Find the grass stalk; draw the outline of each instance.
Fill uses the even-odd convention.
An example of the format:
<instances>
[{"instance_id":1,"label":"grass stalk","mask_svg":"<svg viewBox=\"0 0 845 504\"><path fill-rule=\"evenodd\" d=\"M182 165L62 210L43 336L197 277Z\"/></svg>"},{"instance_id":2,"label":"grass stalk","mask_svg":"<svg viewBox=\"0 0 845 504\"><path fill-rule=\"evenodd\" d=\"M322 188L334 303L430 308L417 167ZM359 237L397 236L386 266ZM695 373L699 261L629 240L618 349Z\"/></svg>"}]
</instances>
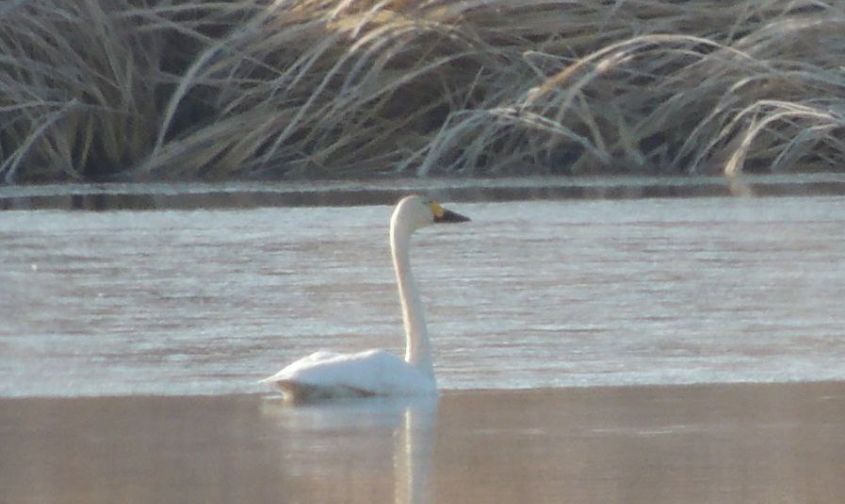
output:
<instances>
[{"instance_id":1,"label":"grass stalk","mask_svg":"<svg viewBox=\"0 0 845 504\"><path fill-rule=\"evenodd\" d=\"M298 3L269 0L190 0L176 3L151 0L90 0L57 4L48 0L10 1L0 6L0 175L7 184L67 180L201 180L268 178L332 178L401 175L489 176L531 174L737 174L741 172L840 171L845 167L845 78L840 56L845 49L845 5L829 0L716 1L684 2L641 0L604 3L581 0L306 0Z\"/></svg>"}]
</instances>

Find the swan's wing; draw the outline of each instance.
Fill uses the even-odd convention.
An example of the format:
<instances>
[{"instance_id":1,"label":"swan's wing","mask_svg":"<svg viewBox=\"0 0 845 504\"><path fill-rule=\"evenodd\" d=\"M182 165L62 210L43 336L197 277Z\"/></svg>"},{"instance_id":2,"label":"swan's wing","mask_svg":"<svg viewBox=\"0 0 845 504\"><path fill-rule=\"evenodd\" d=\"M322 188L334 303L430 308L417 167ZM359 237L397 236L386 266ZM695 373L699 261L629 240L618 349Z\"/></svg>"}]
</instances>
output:
<instances>
[{"instance_id":1,"label":"swan's wing","mask_svg":"<svg viewBox=\"0 0 845 504\"><path fill-rule=\"evenodd\" d=\"M353 354L341 354L330 352L318 352L295 362L286 367L276 374L261 381L269 383L285 382L327 389L345 389L357 391L366 395L388 395L406 393L417 393L435 389L433 380L426 377L415 368L391 353L381 350L372 350Z\"/></svg>"},{"instance_id":2,"label":"swan's wing","mask_svg":"<svg viewBox=\"0 0 845 504\"><path fill-rule=\"evenodd\" d=\"M298 376L308 376L310 369L318 369L324 366L329 365L336 361L342 361L344 357L350 356L347 354L343 354L335 352L325 351L319 351L300 359L290 364L275 374L261 380L262 383L272 383L294 379Z\"/></svg>"}]
</instances>

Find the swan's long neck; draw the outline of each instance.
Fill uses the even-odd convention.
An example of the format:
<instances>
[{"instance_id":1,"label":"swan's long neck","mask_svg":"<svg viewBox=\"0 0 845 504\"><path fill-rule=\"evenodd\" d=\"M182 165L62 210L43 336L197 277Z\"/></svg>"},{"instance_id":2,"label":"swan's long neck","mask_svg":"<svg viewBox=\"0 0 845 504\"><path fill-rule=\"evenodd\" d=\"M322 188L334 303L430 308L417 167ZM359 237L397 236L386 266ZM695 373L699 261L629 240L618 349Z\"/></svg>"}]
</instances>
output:
<instances>
[{"instance_id":1,"label":"swan's long neck","mask_svg":"<svg viewBox=\"0 0 845 504\"><path fill-rule=\"evenodd\" d=\"M394 267L397 281L406 337L406 351L405 360L427 376L434 377L431 354L422 305L412 274L409 259L409 245L411 230L394 219L390 229L390 241Z\"/></svg>"}]
</instances>

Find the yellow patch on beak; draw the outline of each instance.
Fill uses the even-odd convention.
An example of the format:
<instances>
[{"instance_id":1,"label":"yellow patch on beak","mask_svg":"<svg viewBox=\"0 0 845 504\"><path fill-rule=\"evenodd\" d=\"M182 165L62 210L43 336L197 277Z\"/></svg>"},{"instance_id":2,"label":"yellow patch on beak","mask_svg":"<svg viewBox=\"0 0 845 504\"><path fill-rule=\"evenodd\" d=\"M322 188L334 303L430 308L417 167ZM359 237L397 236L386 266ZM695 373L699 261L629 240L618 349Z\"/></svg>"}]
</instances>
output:
<instances>
[{"instance_id":1,"label":"yellow patch on beak","mask_svg":"<svg viewBox=\"0 0 845 504\"><path fill-rule=\"evenodd\" d=\"M444 212L444 210L438 202L434 201L432 201L431 203L430 201L430 206L435 219L438 219L443 218Z\"/></svg>"}]
</instances>

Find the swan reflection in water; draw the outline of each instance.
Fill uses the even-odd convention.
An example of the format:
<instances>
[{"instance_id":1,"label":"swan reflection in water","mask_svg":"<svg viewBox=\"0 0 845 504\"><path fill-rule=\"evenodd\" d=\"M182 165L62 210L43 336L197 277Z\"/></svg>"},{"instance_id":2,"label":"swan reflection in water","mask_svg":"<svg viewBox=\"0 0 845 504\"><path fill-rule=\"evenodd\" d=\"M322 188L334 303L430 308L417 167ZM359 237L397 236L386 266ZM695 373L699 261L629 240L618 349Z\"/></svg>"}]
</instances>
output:
<instances>
[{"instance_id":1,"label":"swan reflection in water","mask_svg":"<svg viewBox=\"0 0 845 504\"><path fill-rule=\"evenodd\" d=\"M414 195L401 199L392 213L390 224L390 244L406 336L406 350L404 359L383 350L373 350L351 354L320 351L294 362L263 381L278 388L286 401L267 402L265 410L277 417L287 433L284 470L303 471L303 479L330 482L319 486L320 500L355 501L345 492L333 499L331 493L343 485L342 480L351 474L363 475L363 487L370 488L379 481L371 475L384 473L385 448L392 454L394 502L405 503L431 502L429 477L438 400L436 381L421 300L411 273L409 251L411 235L418 229L434 224L468 222L469 218L443 208L438 202ZM339 470L333 475L332 464Z\"/></svg>"},{"instance_id":2,"label":"swan reflection in water","mask_svg":"<svg viewBox=\"0 0 845 504\"><path fill-rule=\"evenodd\" d=\"M358 502L354 496L364 486L368 493L360 501L372 498L373 475L381 479L391 468L393 473L393 497L396 504L424 503L433 502L431 477L438 405L437 396L414 397L378 397L363 399L338 400L292 405L275 397L264 400L262 414L272 418L282 430L283 453L282 469L290 476L309 481L323 481L322 485L309 487L309 491L316 494L302 496L307 501L332 501L333 494L347 502Z\"/></svg>"}]
</instances>

